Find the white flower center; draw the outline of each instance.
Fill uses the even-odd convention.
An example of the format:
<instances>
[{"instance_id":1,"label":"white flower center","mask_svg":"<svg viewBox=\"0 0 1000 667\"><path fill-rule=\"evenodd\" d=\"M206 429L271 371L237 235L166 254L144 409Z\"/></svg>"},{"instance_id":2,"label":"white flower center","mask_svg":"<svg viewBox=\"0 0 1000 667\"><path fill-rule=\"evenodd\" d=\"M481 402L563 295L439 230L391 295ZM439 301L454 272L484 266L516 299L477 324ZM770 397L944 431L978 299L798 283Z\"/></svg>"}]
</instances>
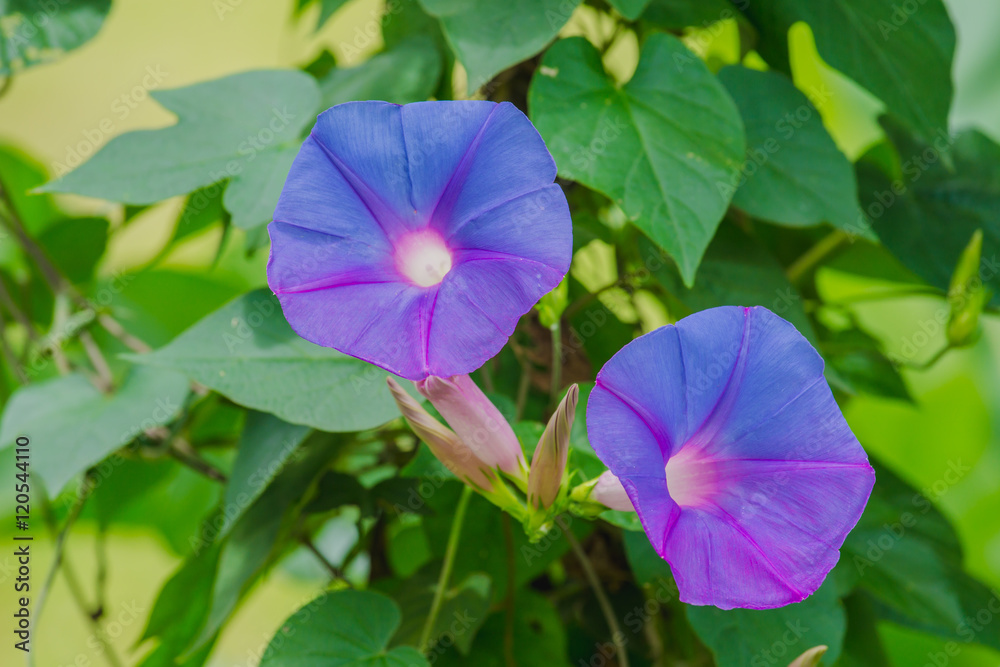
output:
<instances>
[{"instance_id":1,"label":"white flower center","mask_svg":"<svg viewBox=\"0 0 1000 667\"><path fill-rule=\"evenodd\" d=\"M400 273L413 284L420 287L429 287L439 284L452 268L452 255L440 234L430 228L409 233L397 240L395 249L396 265Z\"/></svg>"}]
</instances>

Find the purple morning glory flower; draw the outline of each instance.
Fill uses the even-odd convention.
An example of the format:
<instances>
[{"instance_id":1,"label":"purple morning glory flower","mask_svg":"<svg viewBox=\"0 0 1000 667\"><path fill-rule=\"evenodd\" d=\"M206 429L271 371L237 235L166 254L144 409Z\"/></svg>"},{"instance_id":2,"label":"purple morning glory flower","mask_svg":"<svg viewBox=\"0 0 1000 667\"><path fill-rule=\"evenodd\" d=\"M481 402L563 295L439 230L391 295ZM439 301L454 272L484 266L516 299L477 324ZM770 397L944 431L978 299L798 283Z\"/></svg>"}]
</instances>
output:
<instances>
[{"instance_id":1,"label":"purple morning glory flower","mask_svg":"<svg viewBox=\"0 0 1000 667\"><path fill-rule=\"evenodd\" d=\"M861 516L874 482L874 473L862 448L845 421L824 378L822 358L791 324L763 308L721 307L700 312L638 338L619 351L599 373L587 409L588 434L596 452L623 485L655 550L669 562L683 602L721 607L772 608L803 600L817 589L838 559L840 545Z\"/></svg>"},{"instance_id":2,"label":"purple morning glory flower","mask_svg":"<svg viewBox=\"0 0 1000 667\"><path fill-rule=\"evenodd\" d=\"M556 165L529 120L511 104L481 101L442 101L397 105L380 102L352 102L322 112L292 166L269 228L272 245L267 273L269 286L277 295L289 324L303 338L368 361L410 380L464 375L478 368L503 347L519 319L543 295L556 286L568 270L572 251L571 221L565 197L555 181Z\"/></svg>"}]
</instances>

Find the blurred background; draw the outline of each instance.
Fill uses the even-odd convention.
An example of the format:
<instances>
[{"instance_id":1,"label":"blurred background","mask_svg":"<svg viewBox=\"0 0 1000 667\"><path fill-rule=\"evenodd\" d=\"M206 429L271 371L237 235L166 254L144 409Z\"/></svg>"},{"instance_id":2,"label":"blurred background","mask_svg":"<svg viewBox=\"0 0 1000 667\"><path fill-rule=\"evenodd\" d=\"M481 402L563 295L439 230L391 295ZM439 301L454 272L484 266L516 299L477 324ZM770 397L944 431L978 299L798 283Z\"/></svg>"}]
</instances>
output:
<instances>
[{"instance_id":1,"label":"blurred background","mask_svg":"<svg viewBox=\"0 0 1000 667\"><path fill-rule=\"evenodd\" d=\"M116 0L98 36L56 62L20 72L0 98L0 145L26 155L47 178L53 176L83 141L95 150L122 132L171 125L175 119L147 95L149 89L179 87L249 69L300 66L325 49L354 65L381 47L376 36L355 55L343 46L354 43L357 29L378 18L384 7L378 0L351 0L317 33L317 5L297 15L294 0L171 0ZM861 442L906 480L935 501L960 532L968 570L992 587L1000 588L1000 320L986 316L983 337L971 348L951 351L929 370L903 369L914 404L862 395L851 401L845 415ZM245 255L243 232L234 228L225 240L219 227L208 228L163 251L172 237L183 197L141 210L127 228L114 235L96 270L106 280L127 272L132 276L121 297L162 313L162 332L143 332L152 340L164 341L235 296L265 283L265 254ZM179 562L177 539L198 522L215 493L210 484L183 468L169 477L150 478L148 492L106 533L108 569L106 623L119 655L136 657L133 651L160 585ZM976 127L1000 142L1000 4L995 0L945 0L958 33L953 128ZM286 560L258 586L222 635L211 664L220 667L252 664L283 619L309 598L325 576L305 553ZM943 305L939 298L917 296L886 299L859 298L882 284L836 267L860 260L848 252L816 277L824 300L843 302L881 342L890 357L906 358L914 337ZM807 29L793 35L793 69L797 82L821 82L837 92L833 103L821 107L824 122L843 151L854 159L879 136L878 102L818 61ZM101 664L101 650L75 606L64 579L58 579L36 637L39 666ZM895 665L921 665L940 642L885 621L877 627ZM98 568L96 519L85 515L71 536L72 565L80 580L91 581ZM121 225L126 211L120 206L60 194L58 205L81 215L98 213ZM690 34L688 42L725 60L732 49L732 30L701 38ZM0 617L10 619L12 558L5 546L0 556ZM969 645L949 665L1000 665L1000 653ZM636 45L622 42L611 56L625 78L635 62ZM44 577L52 547L41 535L35 543L34 577ZM579 9L563 33L588 31L587 9ZM352 539L331 530L326 548L335 553ZM945 343L939 330L916 356L919 360ZM5 491L0 497L2 516L13 516L12 498ZM1 663L15 664L5 629ZM1 455L0 471L12 469L9 449ZM0 532L14 521L0 518Z\"/></svg>"}]
</instances>

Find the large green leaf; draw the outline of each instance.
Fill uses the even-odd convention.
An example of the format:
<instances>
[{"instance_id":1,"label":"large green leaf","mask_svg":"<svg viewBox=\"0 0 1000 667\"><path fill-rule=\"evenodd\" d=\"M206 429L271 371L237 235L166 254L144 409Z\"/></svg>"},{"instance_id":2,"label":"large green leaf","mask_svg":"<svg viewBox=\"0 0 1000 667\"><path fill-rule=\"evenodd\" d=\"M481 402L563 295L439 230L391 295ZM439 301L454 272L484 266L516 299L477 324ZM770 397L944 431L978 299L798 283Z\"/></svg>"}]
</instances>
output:
<instances>
[{"instance_id":1,"label":"large green leaf","mask_svg":"<svg viewBox=\"0 0 1000 667\"><path fill-rule=\"evenodd\" d=\"M650 0L609 0L609 4L617 10L625 18L631 20L637 19L643 12L650 3Z\"/></svg>"},{"instance_id":2,"label":"large green leaf","mask_svg":"<svg viewBox=\"0 0 1000 667\"><path fill-rule=\"evenodd\" d=\"M300 504L314 480L323 470L333 454L330 448L319 443L306 451L304 456L290 463L277 475L259 498L241 517L221 544L218 569L204 622L197 637L188 650L195 651L202 648L215 637L246 593L271 561L276 551L282 531L288 529L287 519L290 511ZM195 546L195 553L211 548L219 536L219 522L207 524Z\"/></svg>"},{"instance_id":3,"label":"large green leaf","mask_svg":"<svg viewBox=\"0 0 1000 667\"><path fill-rule=\"evenodd\" d=\"M319 103L319 90L313 77L296 70L262 70L242 73L178 89L154 91L150 95L179 117L177 124L162 129L134 131L114 138L86 163L43 188L47 191L72 193L132 204L151 203L224 180L230 180L224 201L234 215L234 225L249 227L268 221L303 129L314 122Z\"/></svg>"},{"instance_id":4,"label":"large green leaf","mask_svg":"<svg viewBox=\"0 0 1000 667\"><path fill-rule=\"evenodd\" d=\"M802 2L798 0L756 0L739 5L761 33L759 47L766 60L788 72L787 30L796 22L805 21L812 28L819 54L832 66L849 76L884 102L889 110L909 123L924 136L931 137L946 129L953 88L951 77L952 62L955 48L955 31L942 0L925 0L909 3L892 0L829 0L822 2Z\"/></svg>"},{"instance_id":5,"label":"large green leaf","mask_svg":"<svg viewBox=\"0 0 1000 667\"><path fill-rule=\"evenodd\" d=\"M747 159L732 203L756 218L791 226L805 226L828 222L834 226L850 230L858 227L858 196L852 165L838 149L823 125L819 113L807 97L796 88L789 79L777 72L763 72L738 66L722 68L718 75L740 110L747 136Z\"/></svg>"},{"instance_id":6,"label":"large green leaf","mask_svg":"<svg viewBox=\"0 0 1000 667\"><path fill-rule=\"evenodd\" d=\"M382 100L399 104L426 100L434 93L441 75L442 66L440 54L434 41L430 36L417 34L409 37L392 49L374 56L359 66L348 68L335 68L319 82L323 108L346 102L360 100Z\"/></svg>"},{"instance_id":7,"label":"large green leaf","mask_svg":"<svg viewBox=\"0 0 1000 667\"><path fill-rule=\"evenodd\" d=\"M886 129L899 153L901 175L894 180L869 160L859 161L857 169L862 206L872 220L875 232L886 246L903 264L933 285L946 291L960 255L977 228L983 231L982 263L978 275L994 292L992 303L1000 303L1000 266L996 261L1000 248L1000 147L985 135L973 130L955 136L950 149L944 136L940 136L931 145L910 138L901 127L884 119ZM944 165L945 150L954 167Z\"/></svg>"},{"instance_id":8,"label":"large green leaf","mask_svg":"<svg viewBox=\"0 0 1000 667\"><path fill-rule=\"evenodd\" d=\"M159 645L154 653L143 665L172 664L174 659L179 657L194 638L205 619L210 603L219 560L219 548L208 548L185 560L163 586L158 594L141 639L159 638Z\"/></svg>"},{"instance_id":9,"label":"large green leaf","mask_svg":"<svg viewBox=\"0 0 1000 667\"><path fill-rule=\"evenodd\" d=\"M877 482L862 518L843 544L843 560L847 561L859 587L868 593L879 603L877 610L881 616L946 638L964 642L974 641L1000 650L1000 632L976 632L970 622L981 610L996 607L996 594L962 570L963 557L957 536L945 517L935 508L927 497L879 465L877 469ZM964 474L959 460L944 474L952 476Z\"/></svg>"},{"instance_id":10,"label":"large green leaf","mask_svg":"<svg viewBox=\"0 0 1000 667\"><path fill-rule=\"evenodd\" d=\"M251 412L247 419L223 499L225 523L222 529L222 535L226 534L258 497L296 451L311 430L306 426L290 424L268 413Z\"/></svg>"},{"instance_id":11,"label":"large green leaf","mask_svg":"<svg viewBox=\"0 0 1000 667\"><path fill-rule=\"evenodd\" d=\"M284 622L267 649L260 663L261 667L317 667L324 665L347 667L379 666L384 667L426 667L430 664L417 649L407 646L388 649L388 644L400 623L400 610L389 597L369 591L343 590L325 594L304 606Z\"/></svg>"},{"instance_id":12,"label":"large green leaf","mask_svg":"<svg viewBox=\"0 0 1000 667\"><path fill-rule=\"evenodd\" d=\"M482 573L472 573L461 581L451 582L444 594L436 621L430 632L429 641L453 643L462 655L467 655L477 632L488 616L492 599L490 578ZM377 582L378 590L390 596L396 601L403 613L402 622L394 639L394 644L419 644L427 612L431 608L442 563L438 561L433 561L408 578L400 580L391 579Z\"/></svg>"},{"instance_id":13,"label":"large green leaf","mask_svg":"<svg viewBox=\"0 0 1000 667\"><path fill-rule=\"evenodd\" d=\"M744 133L736 105L707 67L671 35L653 34L645 41L634 77L621 88L604 72L599 52L583 38L563 39L550 48L531 84L529 103L532 118L554 156L562 176L580 182L611 197L644 232L676 260L686 283L691 284L699 262L727 207L745 153Z\"/></svg>"},{"instance_id":14,"label":"large green leaf","mask_svg":"<svg viewBox=\"0 0 1000 667\"><path fill-rule=\"evenodd\" d=\"M518 589L513 600L514 609L510 649L514 663L519 667L568 667L567 640L562 620L550 601L543 596L527 588ZM458 652L439 648L433 649L430 655L434 657L434 664L443 667L458 665L474 665L478 667L504 667L510 663L506 659L508 641L505 637L507 632L505 611L501 610L491 615L478 633L468 656L463 656Z\"/></svg>"},{"instance_id":15,"label":"large green leaf","mask_svg":"<svg viewBox=\"0 0 1000 667\"><path fill-rule=\"evenodd\" d=\"M424 8L439 19L450 46L467 71L469 92L473 92L490 81L499 72L536 54L555 38L561 28L569 19L579 0L509 0L483 3L476 0L419 0Z\"/></svg>"},{"instance_id":16,"label":"large green leaf","mask_svg":"<svg viewBox=\"0 0 1000 667\"><path fill-rule=\"evenodd\" d=\"M80 46L96 35L111 7L111 0L74 0L70 2L47 0L0 0L0 24L4 25L0 33L0 76L9 76L17 70L58 59L64 53Z\"/></svg>"},{"instance_id":17,"label":"large green leaf","mask_svg":"<svg viewBox=\"0 0 1000 667\"><path fill-rule=\"evenodd\" d=\"M667 30L677 30L689 27L704 28L717 21L738 17L735 7L727 0L651 0L642 15L642 19ZM637 2L637 0L626 0L626 2Z\"/></svg>"},{"instance_id":18,"label":"large green leaf","mask_svg":"<svg viewBox=\"0 0 1000 667\"><path fill-rule=\"evenodd\" d=\"M166 346L146 355L131 355L133 360L140 363L177 370L244 406L274 414L288 422L335 432L357 431L378 426L399 415L385 383L388 373L357 359L306 341L293 332L284 318L277 300L266 290L257 290L238 298L201 320Z\"/></svg>"},{"instance_id":19,"label":"large green leaf","mask_svg":"<svg viewBox=\"0 0 1000 667\"><path fill-rule=\"evenodd\" d=\"M724 610L709 606L687 606L687 618L698 637L713 651L717 664L729 667L756 667L761 664L785 664L808 648L821 644L829 647L820 664L831 665L835 663L841 651L846 630L846 615L842 604L837 598L834 581L831 576L814 594L802 602L775 609L763 610L734 609Z\"/></svg>"},{"instance_id":20,"label":"large green leaf","mask_svg":"<svg viewBox=\"0 0 1000 667\"><path fill-rule=\"evenodd\" d=\"M31 454L32 472L40 476L50 494L56 495L68 481L148 429L168 423L176 417L189 391L188 381L183 375L167 370L137 367L131 370L112 395L105 395L81 374L75 373L24 386L17 391L6 405L0 425L0 447L12 446L18 436L25 435L34 443Z\"/></svg>"},{"instance_id":21,"label":"large green leaf","mask_svg":"<svg viewBox=\"0 0 1000 667\"><path fill-rule=\"evenodd\" d=\"M652 273L665 288L691 312L726 305L749 306L763 306L792 323L806 338L815 343L816 337L803 305L802 297L789 281L778 262L755 240L733 225L723 224L710 245L701 264L697 283L691 288L685 288L675 267L663 261ZM656 258L655 249L647 242L648 249L639 244L643 257Z\"/></svg>"}]
</instances>

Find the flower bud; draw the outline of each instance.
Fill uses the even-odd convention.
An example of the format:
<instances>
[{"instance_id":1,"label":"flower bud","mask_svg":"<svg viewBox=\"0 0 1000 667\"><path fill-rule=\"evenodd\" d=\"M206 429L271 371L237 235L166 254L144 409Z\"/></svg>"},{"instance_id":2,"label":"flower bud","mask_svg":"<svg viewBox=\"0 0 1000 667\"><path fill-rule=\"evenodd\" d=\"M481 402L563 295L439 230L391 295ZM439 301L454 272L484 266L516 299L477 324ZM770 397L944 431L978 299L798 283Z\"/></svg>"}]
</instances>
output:
<instances>
[{"instance_id":1,"label":"flower bud","mask_svg":"<svg viewBox=\"0 0 1000 667\"><path fill-rule=\"evenodd\" d=\"M488 492L494 490L493 475L490 466L476 456L474 452L464 444L455 433L436 420L393 379L389 376L387 383L401 413L416 435L427 444L433 454L454 474L468 484Z\"/></svg>"},{"instance_id":2,"label":"flower bud","mask_svg":"<svg viewBox=\"0 0 1000 667\"><path fill-rule=\"evenodd\" d=\"M972 344L977 340L979 331L979 316L991 297L979 274L982 248L982 230L976 230L960 257L951 279L948 294L951 311L947 328L948 343L953 347L961 347Z\"/></svg>"},{"instance_id":3,"label":"flower bud","mask_svg":"<svg viewBox=\"0 0 1000 667\"><path fill-rule=\"evenodd\" d=\"M523 479L526 467L520 444L510 425L469 376L463 375L449 378L430 377L415 383L417 390L431 402L466 446L490 469L498 469L513 477Z\"/></svg>"},{"instance_id":4,"label":"flower bud","mask_svg":"<svg viewBox=\"0 0 1000 667\"><path fill-rule=\"evenodd\" d=\"M815 667L819 665L822 657L827 651L828 647L824 645L819 645L808 650L802 654L791 663L790 662L789 667Z\"/></svg>"},{"instance_id":5,"label":"flower bud","mask_svg":"<svg viewBox=\"0 0 1000 667\"><path fill-rule=\"evenodd\" d=\"M534 507L548 507L553 504L561 488L567 462L570 433L574 419L579 395L578 387L574 384L569 389L549 421L535 450L531 465L528 482L528 503Z\"/></svg>"},{"instance_id":6,"label":"flower bud","mask_svg":"<svg viewBox=\"0 0 1000 667\"><path fill-rule=\"evenodd\" d=\"M632 503L619 479L609 470L601 474L593 483L589 496L589 500L603 505L613 510L624 511L635 511Z\"/></svg>"}]
</instances>

